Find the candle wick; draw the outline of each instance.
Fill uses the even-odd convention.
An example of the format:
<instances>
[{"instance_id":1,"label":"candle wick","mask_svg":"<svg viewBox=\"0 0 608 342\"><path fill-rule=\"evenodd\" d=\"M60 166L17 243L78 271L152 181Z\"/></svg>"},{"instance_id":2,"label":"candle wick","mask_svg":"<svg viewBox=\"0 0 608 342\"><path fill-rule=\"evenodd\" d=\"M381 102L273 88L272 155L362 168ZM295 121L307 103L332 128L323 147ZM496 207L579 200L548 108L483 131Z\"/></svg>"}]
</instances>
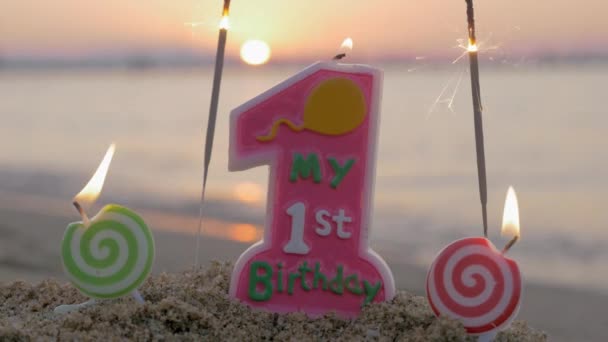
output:
<instances>
[{"instance_id":1,"label":"candle wick","mask_svg":"<svg viewBox=\"0 0 608 342\"><path fill-rule=\"evenodd\" d=\"M331 59L334 60L340 60L346 57L346 53L340 53L336 55Z\"/></svg>"},{"instance_id":2,"label":"candle wick","mask_svg":"<svg viewBox=\"0 0 608 342\"><path fill-rule=\"evenodd\" d=\"M515 243L519 240L519 236L516 236L506 244L501 253L503 254L503 255L507 253Z\"/></svg>"},{"instance_id":3,"label":"candle wick","mask_svg":"<svg viewBox=\"0 0 608 342\"><path fill-rule=\"evenodd\" d=\"M83 222L86 228L89 225L90 221L86 213L80 204L76 201L74 201L73 204L81 216Z\"/></svg>"}]
</instances>

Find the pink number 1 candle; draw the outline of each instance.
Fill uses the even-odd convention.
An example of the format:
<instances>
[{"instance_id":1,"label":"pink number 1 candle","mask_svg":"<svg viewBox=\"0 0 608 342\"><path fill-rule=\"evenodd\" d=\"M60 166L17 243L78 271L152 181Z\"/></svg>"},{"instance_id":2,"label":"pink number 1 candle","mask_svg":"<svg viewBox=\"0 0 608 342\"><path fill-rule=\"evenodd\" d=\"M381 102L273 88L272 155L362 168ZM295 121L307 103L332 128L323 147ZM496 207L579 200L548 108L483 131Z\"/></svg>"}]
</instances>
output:
<instances>
[{"instance_id":1,"label":"pink number 1 candle","mask_svg":"<svg viewBox=\"0 0 608 342\"><path fill-rule=\"evenodd\" d=\"M379 70L366 66L319 62L234 110L231 115L229 169L234 172L268 164L270 171L266 225L263 239L244 252L236 263L231 280L230 295L250 305L276 312L302 311L314 316L334 311L343 316L351 317L357 315L364 304L391 299L395 292L394 280L388 267L381 257L371 250L368 243L375 164L376 144L382 74Z\"/></svg>"}]
</instances>

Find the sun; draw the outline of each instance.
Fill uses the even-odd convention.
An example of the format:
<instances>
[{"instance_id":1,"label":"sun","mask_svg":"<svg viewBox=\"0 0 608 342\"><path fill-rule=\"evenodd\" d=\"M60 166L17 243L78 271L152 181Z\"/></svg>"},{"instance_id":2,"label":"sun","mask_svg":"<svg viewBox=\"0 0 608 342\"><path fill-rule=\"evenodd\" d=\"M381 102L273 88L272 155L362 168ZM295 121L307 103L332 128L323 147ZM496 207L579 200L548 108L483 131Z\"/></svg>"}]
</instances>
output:
<instances>
[{"instance_id":1,"label":"sun","mask_svg":"<svg viewBox=\"0 0 608 342\"><path fill-rule=\"evenodd\" d=\"M265 42L260 40L248 40L241 46L240 55L242 60L246 63L252 65L260 65L266 63L270 58L271 53L269 45Z\"/></svg>"}]
</instances>

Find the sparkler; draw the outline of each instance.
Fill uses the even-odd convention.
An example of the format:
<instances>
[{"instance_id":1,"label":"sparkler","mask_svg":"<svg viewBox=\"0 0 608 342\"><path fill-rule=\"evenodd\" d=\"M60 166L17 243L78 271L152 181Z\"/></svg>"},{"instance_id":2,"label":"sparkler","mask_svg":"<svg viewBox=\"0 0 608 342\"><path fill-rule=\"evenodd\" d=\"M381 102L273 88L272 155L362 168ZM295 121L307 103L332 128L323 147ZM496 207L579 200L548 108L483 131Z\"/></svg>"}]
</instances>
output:
<instances>
[{"instance_id":1,"label":"sparkler","mask_svg":"<svg viewBox=\"0 0 608 342\"><path fill-rule=\"evenodd\" d=\"M225 49L229 24L229 8L231 0L224 0L222 15L220 25L215 64L215 68L213 84L206 136L204 151L204 164L203 183L201 193L201 201L199 213L199 222L197 236L195 259L194 266L198 265L201 229L202 229L203 205L205 196L208 173L212 152L218 106L223 67L224 63Z\"/></svg>"},{"instance_id":2,"label":"sparkler","mask_svg":"<svg viewBox=\"0 0 608 342\"><path fill-rule=\"evenodd\" d=\"M482 209L482 215L484 234L487 237L488 226L487 221L487 186L485 160L483 129L482 118L482 110L479 75L478 49L476 39L473 0L465 0L467 4L467 9L468 31L469 43L467 51L469 56L472 94L474 116L475 136L476 143L477 163L480 198Z\"/></svg>"}]
</instances>

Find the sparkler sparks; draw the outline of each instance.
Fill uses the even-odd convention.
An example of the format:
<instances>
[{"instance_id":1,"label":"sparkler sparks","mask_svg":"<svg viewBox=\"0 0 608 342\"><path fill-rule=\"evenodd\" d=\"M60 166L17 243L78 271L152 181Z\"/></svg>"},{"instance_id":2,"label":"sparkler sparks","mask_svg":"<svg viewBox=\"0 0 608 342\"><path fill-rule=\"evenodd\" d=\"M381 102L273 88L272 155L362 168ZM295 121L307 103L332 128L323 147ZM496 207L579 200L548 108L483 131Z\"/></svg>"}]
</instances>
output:
<instances>
[{"instance_id":1,"label":"sparkler sparks","mask_svg":"<svg viewBox=\"0 0 608 342\"><path fill-rule=\"evenodd\" d=\"M465 71L466 70L462 69L456 74L455 74L447 81L439 94L428 110L426 118L428 120L432 114L436 111L438 106L442 104L446 104L446 108L453 113L455 112L454 107L454 103L462 81ZM443 96L447 93L450 93L450 95L446 97Z\"/></svg>"},{"instance_id":2,"label":"sparkler sparks","mask_svg":"<svg viewBox=\"0 0 608 342\"><path fill-rule=\"evenodd\" d=\"M455 113L456 109L454 104L462 83L462 80L467 70L463 67L453 73L441 89L438 95L429 108L426 117L427 119L441 107L443 107L453 113ZM467 38L460 38L456 39L457 45L453 46L462 52L450 63L456 65L472 51L484 54L488 59L493 60L493 56L487 56L491 52L501 49L501 44L491 44L492 33L483 41L477 41L475 45L471 45ZM424 60L426 57L416 57L416 60ZM417 70L419 68L412 68L407 70L409 72Z\"/></svg>"},{"instance_id":3,"label":"sparkler sparks","mask_svg":"<svg viewBox=\"0 0 608 342\"><path fill-rule=\"evenodd\" d=\"M487 39L481 42L479 41L472 45L469 39L460 38L456 40L458 44L456 48L462 49L462 53L454 60L453 59L452 64L456 64L462 59L467 56L469 52L475 52L483 54L488 54L489 52L498 50L501 48L501 44L492 45L488 44L492 37L492 33L491 32Z\"/></svg>"},{"instance_id":4,"label":"sparkler sparks","mask_svg":"<svg viewBox=\"0 0 608 342\"><path fill-rule=\"evenodd\" d=\"M184 26L188 26L189 27L194 28L205 25L205 22L201 21L202 22L188 22L184 23Z\"/></svg>"}]
</instances>

